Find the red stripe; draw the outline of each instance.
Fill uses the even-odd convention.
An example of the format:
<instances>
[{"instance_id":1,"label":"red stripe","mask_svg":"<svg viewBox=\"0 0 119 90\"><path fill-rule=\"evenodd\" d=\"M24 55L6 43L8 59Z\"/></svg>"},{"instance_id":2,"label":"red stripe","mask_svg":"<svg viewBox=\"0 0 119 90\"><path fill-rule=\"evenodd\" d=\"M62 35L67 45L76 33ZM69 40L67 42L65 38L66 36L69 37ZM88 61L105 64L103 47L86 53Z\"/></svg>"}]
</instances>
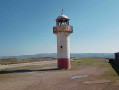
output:
<instances>
[{"instance_id":1,"label":"red stripe","mask_svg":"<svg viewBox=\"0 0 119 90\"><path fill-rule=\"evenodd\" d=\"M61 69L70 69L70 59L68 58L58 58L58 68Z\"/></svg>"}]
</instances>

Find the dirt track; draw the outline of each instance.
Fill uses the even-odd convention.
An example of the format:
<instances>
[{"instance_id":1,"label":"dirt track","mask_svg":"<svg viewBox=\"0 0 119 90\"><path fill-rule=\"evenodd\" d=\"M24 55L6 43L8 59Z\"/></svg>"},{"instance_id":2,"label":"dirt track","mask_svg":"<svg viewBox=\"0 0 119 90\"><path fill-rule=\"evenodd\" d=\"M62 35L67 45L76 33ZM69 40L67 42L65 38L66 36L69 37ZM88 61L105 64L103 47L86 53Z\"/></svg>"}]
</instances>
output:
<instances>
[{"instance_id":1,"label":"dirt track","mask_svg":"<svg viewBox=\"0 0 119 90\"><path fill-rule=\"evenodd\" d=\"M48 66L45 63L45 62L34 64L37 66L39 66L37 69L25 72L17 72L13 71L12 73L7 72L9 73L1 74L0 77L0 90L117 90L119 89L119 85L115 84L117 85L111 84L113 83L109 80L104 79L100 79L101 75L106 71L108 71L108 68L105 68L97 66L88 66L90 65L85 66L81 65L76 67L76 71L75 69L73 70L55 70L56 67L57 69L56 65L52 65L52 63L56 63L56 61L50 61L50 64L49 62ZM72 76L76 76L77 75L88 75L88 77L83 78L71 79ZM42 65L46 65L46 66L42 67L44 66Z\"/></svg>"}]
</instances>

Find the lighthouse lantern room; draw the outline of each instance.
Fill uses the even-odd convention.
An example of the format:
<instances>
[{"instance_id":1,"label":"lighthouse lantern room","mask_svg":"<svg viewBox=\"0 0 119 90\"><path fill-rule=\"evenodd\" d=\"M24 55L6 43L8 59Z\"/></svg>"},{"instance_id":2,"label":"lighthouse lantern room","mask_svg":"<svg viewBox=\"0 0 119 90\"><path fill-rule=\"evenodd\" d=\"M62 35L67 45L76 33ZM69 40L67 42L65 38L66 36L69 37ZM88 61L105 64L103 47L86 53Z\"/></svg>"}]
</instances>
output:
<instances>
[{"instance_id":1,"label":"lighthouse lantern room","mask_svg":"<svg viewBox=\"0 0 119 90\"><path fill-rule=\"evenodd\" d=\"M69 20L70 20L67 16L63 14L63 8L62 11L61 15L57 17L56 22L56 26L53 27L53 33L57 35L57 52L58 66L59 69L70 69L70 43L69 36L72 32L73 34L73 28L70 24L69 26Z\"/></svg>"}]
</instances>

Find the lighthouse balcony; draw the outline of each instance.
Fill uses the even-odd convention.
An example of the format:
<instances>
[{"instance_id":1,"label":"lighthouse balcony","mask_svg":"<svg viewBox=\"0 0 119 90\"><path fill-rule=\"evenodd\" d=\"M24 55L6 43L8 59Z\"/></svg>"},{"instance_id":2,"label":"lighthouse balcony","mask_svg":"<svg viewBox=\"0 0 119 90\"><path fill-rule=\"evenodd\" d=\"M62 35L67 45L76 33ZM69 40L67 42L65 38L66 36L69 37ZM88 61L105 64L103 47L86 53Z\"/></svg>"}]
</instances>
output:
<instances>
[{"instance_id":1,"label":"lighthouse balcony","mask_svg":"<svg viewBox=\"0 0 119 90\"><path fill-rule=\"evenodd\" d=\"M56 25L58 26L54 26L53 29L53 33L64 32L73 33L73 26L69 25Z\"/></svg>"}]
</instances>

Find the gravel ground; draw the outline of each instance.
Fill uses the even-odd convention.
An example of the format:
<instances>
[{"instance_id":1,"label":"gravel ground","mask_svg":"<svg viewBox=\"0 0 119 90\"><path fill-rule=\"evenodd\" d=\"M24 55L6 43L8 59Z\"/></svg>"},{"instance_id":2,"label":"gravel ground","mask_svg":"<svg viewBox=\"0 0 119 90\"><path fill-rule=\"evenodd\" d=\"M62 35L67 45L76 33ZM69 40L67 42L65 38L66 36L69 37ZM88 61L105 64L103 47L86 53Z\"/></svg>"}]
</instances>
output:
<instances>
[{"instance_id":1,"label":"gravel ground","mask_svg":"<svg viewBox=\"0 0 119 90\"><path fill-rule=\"evenodd\" d=\"M10 73L0 74L0 90L119 90L119 85L113 85L111 81L104 79L101 80L99 79L102 74L106 71L108 71L108 68L105 68L97 66L85 66L81 65L76 67L80 69L72 70L53 70L54 68L58 68L54 65L55 66L51 65L57 62L56 60L52 61L45 61L39 62L25 63L14 65L8 65L3 68L5 68L18 67L34 65L39 66L39 69L28 72L21 72L17 73L17 72ZM71 79L71 77L76 76L78 75L88 75L87 77L81 78ZM47 65L41 68L40 68L42 65ZM0 68L2 68L1 65Z\"/></svg>"},{"instance_id":2,"label":"gravel ground","mask_svg":"<svg viewBox=\"0 0 119 90\"><path fill-rule=\"evenodd\" d=\"M58 62L55 60L51 61L46 61L36 62L26 63L14 64L4 65L0 65L0 69L11 68L19 67L23 66L34 65L41 65L52 64Z\"/></svg>"}]
</instances>

